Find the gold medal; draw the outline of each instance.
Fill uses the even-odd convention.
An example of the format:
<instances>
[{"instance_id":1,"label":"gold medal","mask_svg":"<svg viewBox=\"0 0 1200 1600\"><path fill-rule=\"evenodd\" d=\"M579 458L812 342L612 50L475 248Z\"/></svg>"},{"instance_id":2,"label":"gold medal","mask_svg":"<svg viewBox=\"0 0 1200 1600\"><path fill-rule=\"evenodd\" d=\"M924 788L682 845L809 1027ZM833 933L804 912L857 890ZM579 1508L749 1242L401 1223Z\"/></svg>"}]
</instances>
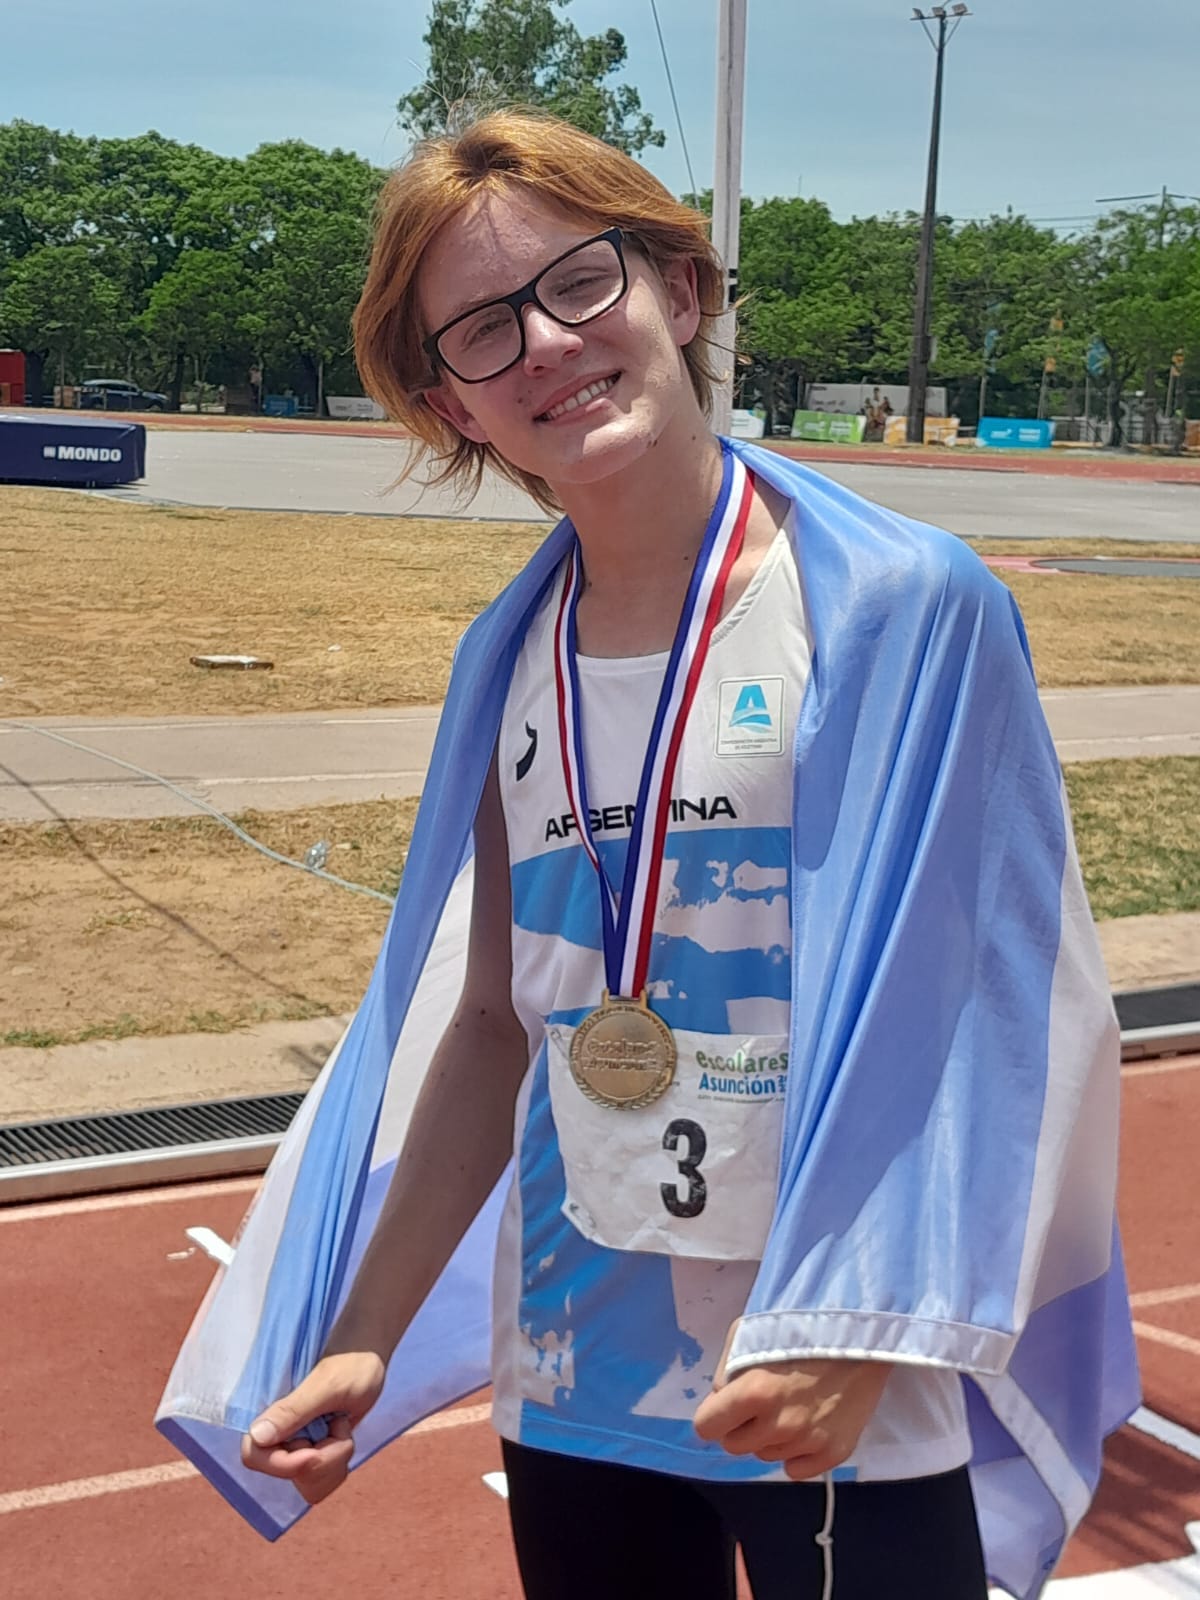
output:
<instances>
[{"instance_id":1,"label":"gold medal","mask_svg":"<svg viewBox=\"0 0 1200 1600\"><path fill-rule=\"evenodd\" d=\"M632 1109L652 1104L663 1095L673 1080L678 1053L670 1028L648 1007L644 991L639 999L611 998L605 989L601 1005L580 1023L571 1040L569 1059L571 1072L580 1090L592 1100L607 1107Z\"/></svg>"}]
</instances>

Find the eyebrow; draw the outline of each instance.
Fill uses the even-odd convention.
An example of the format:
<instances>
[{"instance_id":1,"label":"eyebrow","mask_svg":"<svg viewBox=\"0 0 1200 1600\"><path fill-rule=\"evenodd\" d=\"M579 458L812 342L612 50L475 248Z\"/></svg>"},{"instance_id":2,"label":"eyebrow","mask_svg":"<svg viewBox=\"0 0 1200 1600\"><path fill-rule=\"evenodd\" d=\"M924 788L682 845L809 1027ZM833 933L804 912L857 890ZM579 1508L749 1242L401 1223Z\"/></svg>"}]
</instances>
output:
<instances>
[{"instance_id":1,"label":"eyebrow","mask_svg":"<svg viewBox=\"0 0 1200 1600\"><path fill-rule=\"evenodd\" d=\"M555 265L577 248L589 242L593 236L586 236L573 244L569 244L548 260L513 290L506 293L515 293ZM506 294L489 294L481 298L460 303L441 323L443 327L472 311L506 298Z\"/></svg>"}]
</instances>

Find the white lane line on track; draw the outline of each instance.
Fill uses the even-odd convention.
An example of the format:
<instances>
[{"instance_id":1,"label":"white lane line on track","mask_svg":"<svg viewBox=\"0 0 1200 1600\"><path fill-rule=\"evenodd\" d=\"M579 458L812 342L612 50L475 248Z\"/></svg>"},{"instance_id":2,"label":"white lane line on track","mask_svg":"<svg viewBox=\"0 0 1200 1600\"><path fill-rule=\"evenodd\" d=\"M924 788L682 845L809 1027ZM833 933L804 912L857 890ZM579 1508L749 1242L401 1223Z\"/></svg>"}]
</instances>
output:
<instances>
[{"instance_id":1,"label":"white lane line on track","mask_svg":"<svg viewBox=\"0 0 1200 1600\"><path fill-rule=\"evenodd\" d=\"M1179 1424L1160 1416L1144 1406L1138 1408L1129 1421L1128 1425L1151 1436L1193 1459L1200 1461L1200 1436Z\"/></svg>"},{"instance_id":2,"label":"white lane line on track","mask_svg":"<svg viewBox=\"0 0 1200 1600\"><path fill-rule=\"evenodd\" d=\"M1200 1340L1179 1333L1135 1320L1132 1325L1135 1335L1154 1343L1158 1343L1191 1355L1200 1356Z\"/></svg>"},{"instance_id":3,"label":"white lane line on track","mask_svg":"<svg viewBox=\"0 0 1200 1600\"><path fill-rule=\"evenodd\" d=\"M1200 1297L1200 1282L1164 1289L1139 1292L1130 1296L1130 1305L1134 1310L1173 1303L1193 1298Z\"/></svg>"},{"instance_id":4,"label":"white lane line on track","mask_svg":"<svg viewBox=\"0 0 1200 1600\"><path fill-rule=\"evenodd\" d=\"M25 1510L67 1503L108 1494L140 1489L198 1476L197 1470L186 1460L151 1467L47 1485L0 1495L0 1515Z\"/></svg>"},{"instance_id":5,"label":"white lane line on track","mask_svg":"<svg viewBox=\"0 0 1200 1600\"><path fill-rule=\"evenodd\" d=\"M1133 1078L1148 1077L1200 1068L1200 1055L1189 1056L1141 1064L1125 1066L1121 1068L1121 1078Z\"/></svg>"},{"instance_id":6,"label":"white lane line on track","mask_svg":"<svg viewBox=\"0 0 1200 1600\"><path fill-rule=\"evenodd\" d=\"M109 1494L139 1490L198 1477L198 1470L187 1461L176 1461L151 1467L68 1481L0 1494L0 1516L14 1512L70 1503ZM491 1404L486 1403L437 1413L414 1425L406 1436L434 1433L485 1422L491 1415Z\"/></svg>"},{"instance_id":7,"label":"white lane line on track","mask_svg":"<svg viewBox=\"0 0 1200 1600\"><path fill-rule=\"evenodd\" d=\"M0 1225L150 1206L166 1202L181 1202L225 1195L252 1194L260 1187L261 1179L224 1180L86 1197L80 1199L0 1206Z\"/></svg>"}]
</instances>

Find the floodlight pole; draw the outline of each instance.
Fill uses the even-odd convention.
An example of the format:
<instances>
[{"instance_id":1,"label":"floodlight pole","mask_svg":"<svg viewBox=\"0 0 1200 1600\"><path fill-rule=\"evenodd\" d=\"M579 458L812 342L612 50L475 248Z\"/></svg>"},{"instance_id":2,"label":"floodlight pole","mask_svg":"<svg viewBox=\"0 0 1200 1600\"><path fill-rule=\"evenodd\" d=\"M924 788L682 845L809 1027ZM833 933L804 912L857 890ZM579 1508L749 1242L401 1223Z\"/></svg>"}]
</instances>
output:
<instances>
[{"instance_id":1,"label":"floodlight pole","mask_svg":"<svg viewBox=\"0 0 1200 1600\"><path fill-rule=\"evenodd\" d=\"M720 0L716 105L716 141L713 194L712 241L726 268L726 309L717 326L718 360L727 364L724 378L713 395L713 425L716 432L727 435L730 431L734 383L736 332L736 314L732 308L737 298L739 251L747 0Z\"/></svg>"},{"instance_id":2,"label":"floodlight pole","mask_svg":"<svg viewBox=\"0 0 1200 1600\"><path fill-rule=\"evenodd\" d=\"M929 15L914 7L912 20L919 21L927 34L926 22L936 21L937 27L936 41L930 36L936 50L936 68L925 200L919 251L915 297L913 337L909 369L909 389L906 436L909 443L923 444L931 348L930 330L932 303L934 241L936 221L937 188L945 49L948 42L947 23L952 20L956 27L969 13L964 6L955 6L950 19L944 6L933 6Z\"/></svg>"}]
</instances>

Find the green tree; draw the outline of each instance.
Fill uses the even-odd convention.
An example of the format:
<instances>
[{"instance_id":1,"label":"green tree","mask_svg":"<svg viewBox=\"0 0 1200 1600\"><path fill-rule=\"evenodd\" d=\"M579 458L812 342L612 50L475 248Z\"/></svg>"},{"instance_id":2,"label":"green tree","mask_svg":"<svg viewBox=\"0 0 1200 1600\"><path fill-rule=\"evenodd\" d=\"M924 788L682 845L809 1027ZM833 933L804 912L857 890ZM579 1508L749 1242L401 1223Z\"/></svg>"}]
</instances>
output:
<instances>
[{"instance_id":1,"label":"green tree","mask_svg":"<svg viewBox=\"0 0 1200 1600\"><path fill-rule=\"evenodd\" d=\"M294 356L301 361L313 392L317 411L322 410L327 366L350 350L350 319L365 279L369 241L365 219L352 213L297 212L281 223L272 243L271 260L256 279L250 323L258 350L285 357Z\"/></svg>"},{"instance_id":2,"label":"green tree","mask_svg":"<svg viewBox=\"0 0 1200 1600\"><path fill-rule=\"evenodd\" d=\"M1194 361L1200 354L1200 210L1167 206L1112 213L1079 243L1075 256L1079 312L1090 332L1102 338L1109 351L1107 402L1114 444L1123 442L1122 396L1130 383L1140 379L1148 438L1153 439L1152 423L1164 398L1171 358L1177 350Z\"/></svg>"},{"instance_id":3,"label":"green tree","mask_svg":"<svg viewBox=\"0 0 1200 1600\"><path fill-rule=\"evenodd\" d=\"M26 352L28 388L39 398L45 385L44 368L47 361L54 363L59 383L80 377L85 354L108 354L119 322L120 302L113 284L96 266L91 245L81 242L42 246L27 253L9 267L0 294L0 340Z\"/></svg>"},{"instance_id":4,"label":"green tree","mask_svg":"<svg viewBox=\"0 0 1200 1600\"><path fill-rule=\"evenodd\" d=\"M149 341L170 354L173 366L170 401L173 409L179 409L185 361L190 357L198 389L203 390L214 355L237 355L243 362L251 346L251 281L243 264L235 255L212 249L188 249L181 254L172 268L153 286L140 321Z\"/></svg>"},{"instance_id":5,"label":"green tree","mask_svg":"<svg viewBox=\"0 0 1200 1600\"><path fill-rule=\"evenodd\" d=\"M630 154L665 143L665 135L642 110L640 96L632 85L608 82L626 62L627 49L623 35L613 28L586 38L560 14L570 0L434 0L425 41L429 50L429 67L423 82L400 98L397 109L401 127L419 138L444 131L460 104L477 110L504 103L541 107Z\"/></svg>"},{"instance_id":6,"label":"green tree","mask_svg":"<svg viewBox=\"0 0 1200 1600\"><path fill-rule=\"evenodd\" d=\"M751 363L742 383L744 397L757 399L766 409L768 430L780 412L786 418L802 399L807 382L839 375L847 362L864 311L855 294L848 290L845 232L832 218L826 206L815 199L774 199L757 204L743 203L739 257L739 285L747 297L740 319L739 340Z\"/></svg>"},{"instance_id":7,"label":"green tree","mask_svg":"<svg viewBox=\"0 0 1200 1600\"><path fill-rule=\"evenodd\" d=\"M81 203L87 156L86 142L75 136L19 120L0 126L0 274L13 262L46 245L70 243L78 237L84 222Z\"/></svg>"}]
</instances>

